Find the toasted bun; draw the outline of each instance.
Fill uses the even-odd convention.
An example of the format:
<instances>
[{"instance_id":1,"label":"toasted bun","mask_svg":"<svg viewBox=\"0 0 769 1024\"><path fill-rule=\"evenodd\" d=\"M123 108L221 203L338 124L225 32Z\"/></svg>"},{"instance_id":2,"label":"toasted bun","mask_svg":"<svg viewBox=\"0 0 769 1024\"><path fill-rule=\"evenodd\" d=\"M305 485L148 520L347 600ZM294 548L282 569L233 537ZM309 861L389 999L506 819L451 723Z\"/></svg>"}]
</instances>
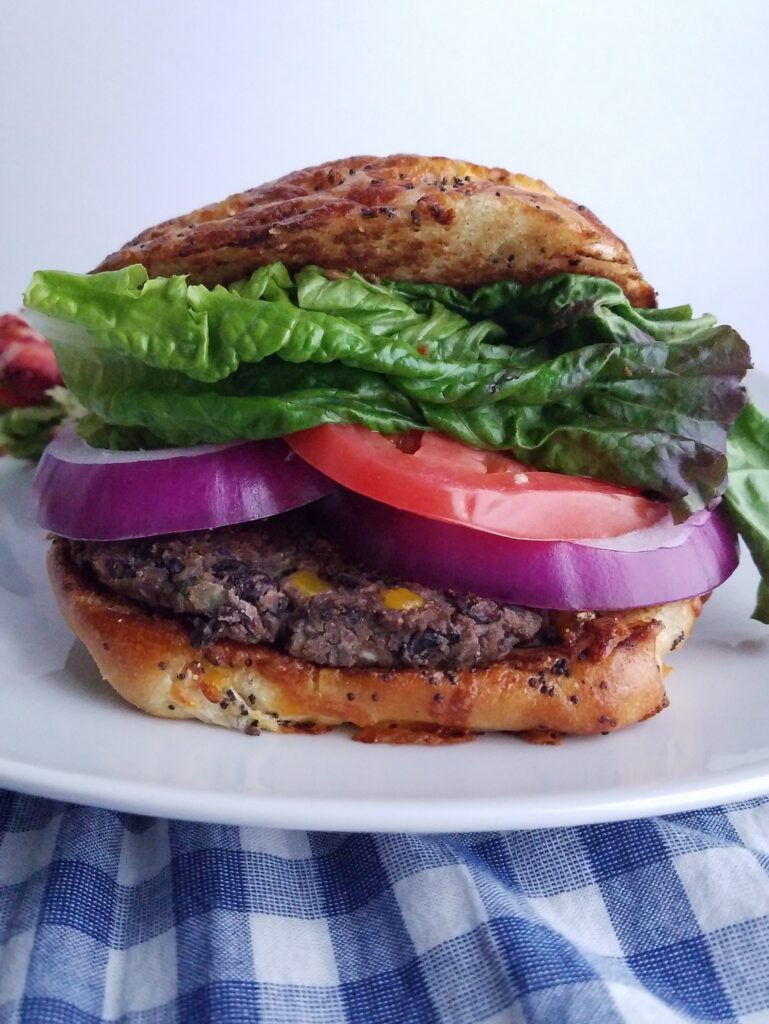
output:
<instances>
[{"instance_id":1,"label":"toasted bun","mask_svg":"<svg viewBox=\"0 0 769 1024\"><path fill-rule=\"evenodd\" d=\"M453 672L328 668L307 663L267 646L220 642L202 651L191 646L185 627L174 617L153 615L138 605L94 586L70 563L65 544L56 542L49 555L49 570L56 598L73 632L85 643L103 675L120 695L143 711L162 717L191 718L248 731L319 731L345 723L358 727L357 739L411 742L445 742L485 731L529 732L543 738L556 734L588 734L607 732L643 720L666 706L662 658L685 640L703 604L700 598L629 612L602 614L575 631L564 630L562 642L556 646L519 651L505 661L488 668Z\"/></svg>"},{"instance_id":2,"label":"toasted bun","mask_svg":"<svg viewBox=\"0 0 769 1024\"><path fill-rule=\"evenodd\" d=\"M510 279L528 284L562 271L605 277L617 283L636 307L655 306L654 292L638 270L626 245L586 208L559 195L542 181L508 171L445 158L401 154L382 158L367 156L353 157L298 171L146 230L105 260L96 270L117 269L133 263L144 264L151 276L187 274L192 281L211 285L241 279L263 264L281 259L291 270L314 263L328 270L355 270L365 276L442 283L464 288Z\"/></svg>"}]
</instances>

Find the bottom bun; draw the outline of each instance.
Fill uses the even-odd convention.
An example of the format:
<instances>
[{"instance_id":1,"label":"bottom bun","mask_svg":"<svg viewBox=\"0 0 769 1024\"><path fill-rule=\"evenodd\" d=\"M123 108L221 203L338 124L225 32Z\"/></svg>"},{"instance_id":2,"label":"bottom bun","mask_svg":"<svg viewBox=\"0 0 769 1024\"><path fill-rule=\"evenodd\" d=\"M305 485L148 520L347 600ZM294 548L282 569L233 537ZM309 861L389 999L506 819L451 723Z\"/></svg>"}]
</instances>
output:
<instances>
[{"instance_id":1,"label":"bottom bun","mask_svg":"<svg viewBox=\"0 0 769 1024\"><path fill-rule=\"evenodd\" d=\"M441 743L462 740L484 731L524 732L532 739L555 741L559 735L606 733L650 717L667 706L662 658L686 639L703 605L702 597L643 609L593 615L554 613L559 642L551 646L517 650L504 661L482 669L449 671L394 669L331 668L304 662L271 646L218 642L202 650L192 646L183 622L169 615L160 616L94 585L70 563L65 542L55 541L49 555L49 570L54 592L69 626L87 647L104 677L121 696L141 710L160 717L193 718L255 734L262 730L319 732L344 723L358 728L355 738L368 741Z\"/></svg>"}]
</instances>

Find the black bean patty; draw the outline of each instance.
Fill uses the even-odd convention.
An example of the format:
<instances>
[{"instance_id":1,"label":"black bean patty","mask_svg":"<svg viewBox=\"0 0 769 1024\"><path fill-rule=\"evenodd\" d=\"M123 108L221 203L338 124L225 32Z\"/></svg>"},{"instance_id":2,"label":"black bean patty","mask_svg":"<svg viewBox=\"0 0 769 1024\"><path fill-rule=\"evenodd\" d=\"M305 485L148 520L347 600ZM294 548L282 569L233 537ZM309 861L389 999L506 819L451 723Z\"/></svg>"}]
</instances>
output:
<instances>
[{"instance_id":1,"label":"black bean patty","mask_svg":"<svg viewBox=\"0 0 769 1024\"><path fill-rule=\"evenodd\" d=\"M73 561L109 589L154 609L186 616L194 645L204 647L223 637L243 643L270 643L307 662L338 667L407 667L446 669L485 666L504 659L518 643L535 644L546 629L542 613L450 590L441 591L388 578L345 559L338 547L320 535L304 510L267 520L211 531L116 542L69 542Z\"/></svg>"}]
</instances>

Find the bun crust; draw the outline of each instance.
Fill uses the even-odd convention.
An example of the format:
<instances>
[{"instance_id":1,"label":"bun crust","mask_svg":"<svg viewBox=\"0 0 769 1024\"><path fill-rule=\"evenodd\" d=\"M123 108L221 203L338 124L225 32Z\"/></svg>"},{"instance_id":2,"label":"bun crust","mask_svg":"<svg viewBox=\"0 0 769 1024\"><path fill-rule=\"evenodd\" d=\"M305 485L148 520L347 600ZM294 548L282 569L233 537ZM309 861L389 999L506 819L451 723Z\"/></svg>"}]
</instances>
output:
<instances>
[{"instance_id":1,"label":"bun crust","mask_svg":"<svg viewBox=\"0 0 769 1024\"><path fill-rule=\"evenodd\" d=\"M190 280L210 286L246 277L260 266L280 259L292 270L312 263L336 271L356 270L365 276L448 284L465 289L509 278L527 284L563 271L604 277L616 282L636 307L655 306L655 294L638 270L626 245L584 206L562 197L542 181L508 171L445 158L400 154L387 157L358 156L306 168L146 230L102 262L96 270L110 270L141 262L152 276L187 274Z\"/></svg>"},{"instance_id":2,"label":"bun crust","mask_svg":"<svg viewBox=\"0 0 769 1024\"><path fill-rule=\"evenodd\" d=\"M525 732L538 739L553 739L556 735L605 733L645 719L667 706L662 658L685 640L704 602L699 598L624 613L602 613L578 629L566 628L556 646L518 651L506 661L484 669L449 672L367 669L333 669L303 662L269 646L219 642L202 651L191 646L184 626L177 619L150 614L139 605L94 586L71 564L64 544L55 541L49 554L49 571L54 592L70 628L84 642L104 677L122 697L142 710L161 717L192 718L245 731L321 731L344 723L358 727L358 740L437 743L461 740L483 731Z\"/></svg>"}]
</instances>

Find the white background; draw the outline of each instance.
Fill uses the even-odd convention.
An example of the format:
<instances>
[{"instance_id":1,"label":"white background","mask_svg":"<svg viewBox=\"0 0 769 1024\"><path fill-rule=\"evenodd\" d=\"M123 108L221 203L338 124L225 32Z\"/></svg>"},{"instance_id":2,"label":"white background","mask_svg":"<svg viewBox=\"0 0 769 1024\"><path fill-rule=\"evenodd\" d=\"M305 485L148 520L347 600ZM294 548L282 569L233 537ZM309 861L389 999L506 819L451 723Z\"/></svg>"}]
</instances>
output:
<instances>
[{"instance_id":1,"label":"white background","mask_svg":"<svg viewBox=\"0 0 769 1024\"><path fill-rule=\"evenodd\" d=\"M769 4L761 0L647 0L642 4L611 0L538 3L494 0L295 0L288 2L134 0L130 4L97 0L4 2L0 31L0 311L16 307L31 272L40 266L85 270L149 224L310 163L363 152L415 151L465 157L542 177L563 193L588 205L628 241L642 270L659 291L661 304L690 303L736 325L751 343L758 362L769 367L767 237L769 221Z\"/></svg>"}]
</instances>

